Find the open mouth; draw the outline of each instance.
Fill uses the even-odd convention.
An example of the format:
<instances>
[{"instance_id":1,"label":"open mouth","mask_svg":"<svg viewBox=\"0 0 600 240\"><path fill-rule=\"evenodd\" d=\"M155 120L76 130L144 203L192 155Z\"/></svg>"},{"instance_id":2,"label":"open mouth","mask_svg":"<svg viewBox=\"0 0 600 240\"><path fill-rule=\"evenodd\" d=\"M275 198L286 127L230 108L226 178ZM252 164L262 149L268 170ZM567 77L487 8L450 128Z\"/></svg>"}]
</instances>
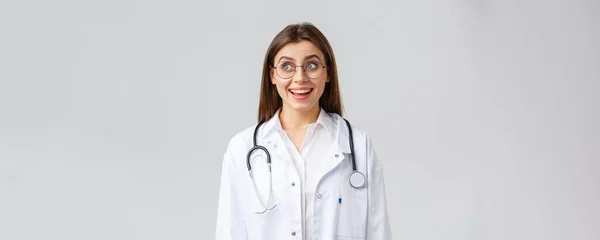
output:
<instances>
[{"instance_id":1,"label":"open mouth","mask_svg":"<svg viewBox=\"0 0 600 240\"><path fill-rule=\"evenodd\" d=\"M296 96L303 96L307 95L311 93L313 89L312 88L310 89L296 89L294 90L290 89L289 92Z\"/></svg>"},{"instance_id":2,"label":"open mouth","mask_svg":"<svg viewBox=\"0 0 600 240\"><path fill-rule=\"evenodd\" d=\"M290 89L289 91L294 99L298 101L303 101L308 99L310 94L313 90L312 88L308 89Z\"/></svg>"}]
</instances>

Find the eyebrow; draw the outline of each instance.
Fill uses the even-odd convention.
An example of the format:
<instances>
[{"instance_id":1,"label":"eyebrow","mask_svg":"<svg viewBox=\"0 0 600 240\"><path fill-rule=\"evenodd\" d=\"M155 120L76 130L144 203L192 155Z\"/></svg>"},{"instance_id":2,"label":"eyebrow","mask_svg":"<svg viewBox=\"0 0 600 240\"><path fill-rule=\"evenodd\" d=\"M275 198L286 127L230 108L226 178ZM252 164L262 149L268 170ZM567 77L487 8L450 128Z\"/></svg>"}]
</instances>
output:
<instances>
[{"instance_id":1,"label":"eyebrow","mask_svg":"<svg viewBox=\"0 0 600 240\"><path fill-rule=\"evenodd\" d=\"M322 61L318 55L316 54L312 54L307 56L303 59L306 60L312 58L316 58L320 61L322 62ZM295 60L294 58L286 56L282 56L278 61L279 62L283 59L284 59L293 60L291 61Z\"/></svg>"}]
</instances>

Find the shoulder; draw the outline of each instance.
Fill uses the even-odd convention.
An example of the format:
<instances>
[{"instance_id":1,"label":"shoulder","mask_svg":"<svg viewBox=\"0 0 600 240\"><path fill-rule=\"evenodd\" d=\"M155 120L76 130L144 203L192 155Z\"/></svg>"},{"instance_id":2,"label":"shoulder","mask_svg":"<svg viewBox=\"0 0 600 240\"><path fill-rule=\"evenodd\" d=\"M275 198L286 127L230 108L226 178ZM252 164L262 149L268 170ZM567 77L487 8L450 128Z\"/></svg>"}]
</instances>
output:
<instances>
[{"instance_id":1,"label":"shoulder","mask_svg":"<svg viewBox=\"0 0 600 240\"><path fill-rule=\"evenodd\" d=\"M361 126L357 124L356 124L350 119L343 118L343 117L336 113L329 113L329 114L336 123L338 131L339 132L347 132L349 136L351 130L353 139L358 143L362 143L371 142L371 138L368 132ZM351 128L348 128L348 124L349 126Z\"/></svg>"},{"instance_id":2,"label":"shoulder","mask_svg":"<svg viewBox=\"0 0 600 240\"><path fill-rule=\"evenodd\" d=\"M252 145L253 138L255 127L256 129L257 124L253 124L255 125L248 126L234 133L229 139L227 148L231 151L236 151L236 152L242 149L246 149L248 145Z\"/></svg>"},{"instance_id":3,"label":"shoulder","mask_svg":"<svg viewBox=\"0 0 600 240\"><path fill-rule=\"evenodd\" d=\"M235 132L231 136L228 141L225 154L227 155L228 159L231 159L232 163L237 166L239 165L243 166L245 163L245 155L250 149L253 145L253 139L254 131L257 125L258 124L253 124Z\"/></svg>"}]
</instances>

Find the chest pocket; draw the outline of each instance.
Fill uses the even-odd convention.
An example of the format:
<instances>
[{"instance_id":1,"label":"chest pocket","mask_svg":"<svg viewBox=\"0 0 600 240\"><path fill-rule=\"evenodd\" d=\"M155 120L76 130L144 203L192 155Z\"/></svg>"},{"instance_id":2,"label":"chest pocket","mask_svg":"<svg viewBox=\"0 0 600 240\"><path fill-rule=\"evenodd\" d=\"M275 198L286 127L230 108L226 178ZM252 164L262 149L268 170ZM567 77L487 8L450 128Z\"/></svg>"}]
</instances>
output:
<instances>
[{"instance_id":1,"label":"chest pocket","mask_svg":"<svg viewBox=\"0 0 600 240\"><path fill-rule=\"evenodd\" d=\"M352 167L349 161L345 161L344 165L342 169L344 169L340 175L341 191L340 193L338 218L337 230L336 234L338 239L364 239L366 235L366 227L368 204L367 196L368 186L368 181L364 187L357 189L351 186L349 180L352 171Z\"/></svg>"}]
</instances>

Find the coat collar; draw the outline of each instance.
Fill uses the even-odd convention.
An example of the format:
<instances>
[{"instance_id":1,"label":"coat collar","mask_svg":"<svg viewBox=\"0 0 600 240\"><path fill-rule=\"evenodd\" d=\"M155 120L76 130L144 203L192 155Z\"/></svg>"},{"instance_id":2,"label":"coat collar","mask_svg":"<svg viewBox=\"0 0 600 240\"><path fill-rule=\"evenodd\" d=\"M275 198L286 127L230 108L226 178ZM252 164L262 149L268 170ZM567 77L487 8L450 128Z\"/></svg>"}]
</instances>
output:
<instances>
[{"instance_id":1,"label":"coat collar","mask_svg":"<svg viewBox=\"0 0 600 240\"><path fill-rule=\"evenodd\" d=\"M350 153L349 133L349 129L344 119L340 115L336 113L332 113L334 120L336 131L336 138L334 138L334 143L338 146L339 150L343 152L344 153ZM355 135L357 134L352 134Z\"/></svg>"},{"instance_id":2,"label":"coat collar","mask_svg":"<svg viewBox=\"0 0 600 240\"><path fill-rule=\"evenodd\" d=\"M349 139L348 128L345 121L339 114L326 112L322 107L317 120L316 123L322 125L331 136L333 140L334 144L334 151L340 151L344 153L350 153ZM262 125L259 131L259 136L261 136L261 139L271 139L279 134L276 132L282 130L281 123L279 119L279 114L281 109L278 109L274 115Z\"/></svg>"}]
</instances>

